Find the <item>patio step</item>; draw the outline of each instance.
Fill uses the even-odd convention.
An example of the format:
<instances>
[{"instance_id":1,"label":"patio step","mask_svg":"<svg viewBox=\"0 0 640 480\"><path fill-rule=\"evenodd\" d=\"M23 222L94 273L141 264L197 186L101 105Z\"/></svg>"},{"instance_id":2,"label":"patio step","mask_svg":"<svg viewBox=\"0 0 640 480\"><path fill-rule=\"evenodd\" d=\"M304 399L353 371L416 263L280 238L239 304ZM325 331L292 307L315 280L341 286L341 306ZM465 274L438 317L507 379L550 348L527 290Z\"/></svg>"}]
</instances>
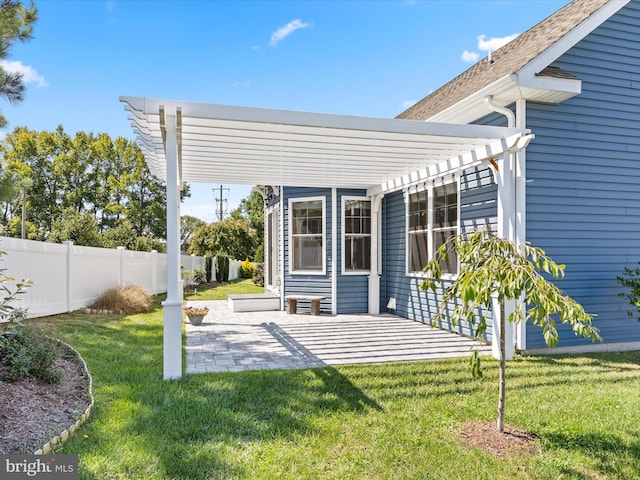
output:
<instances>
[{"instance_id":1,"label":"patio step","mask_svg":"<svg viewBox=\"0 0 640 480\"><path fill-rule=\"evenodd\" d=\"M277 296L270 293L264 293L262 294L233 294L228 296L228 303L232 312L248 312L271 311L280 310L280 297Z\"/></svg>"}]
</instances>

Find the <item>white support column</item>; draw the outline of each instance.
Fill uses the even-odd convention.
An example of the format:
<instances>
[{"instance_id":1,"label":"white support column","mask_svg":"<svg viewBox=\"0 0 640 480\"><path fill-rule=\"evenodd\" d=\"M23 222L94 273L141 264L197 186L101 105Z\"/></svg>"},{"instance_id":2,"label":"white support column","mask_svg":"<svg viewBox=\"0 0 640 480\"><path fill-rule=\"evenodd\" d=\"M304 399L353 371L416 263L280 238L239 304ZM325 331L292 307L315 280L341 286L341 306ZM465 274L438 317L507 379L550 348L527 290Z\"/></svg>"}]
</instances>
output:
<instances>
[{"instance_id":1,"label":"white support column","mask_svg":"<svg viewBox=\"0 0 640 480\"><path fill-rule=\"evenodd\" d=\"M66 258L66 299L67 312L73 312L73 263L72 259L74 242L70 240L67 240L62 242L67 247Z\"/></svg>"},{"instance_id":2,"label":"white support column","mask_svg":"<svg viewBox=\"0 0 640 480\"><path fill-rule=\"evenodd\" d=\"M515 168L515 240L520 245L524 245L526 241L526 149L522 149L516 153ZM526 129L526 99L520 97L516 102L516 127ZM516 328L516 348L522 350L526 350L526 322L522 321Z\"/></svg>"},{"instance_id":3,"label":"white support column","mask_svg":"<svg viewBox=\"0 0 640 480\"><path fill-rule=\"evenodd\" d=\"M124 255L125 247L123 246L118 246L117 249L119 253L119 285L124 285L124 278L125 262Z\"/></svg>"},{"instance_id":4,"label":"white support column","mask_svg":"<svg viewBox=\"0 0 640 480\"><path fill-rule=\"evenodd\" d=\"M164 308L164 324L163 339L164 345L163 376L164 380L180 378L182 374L182 321L183 291L180 270L180 213L179 208L180 192L178 164L176 118L175 111L170 114L166 115L166 135L165 154L167 165L167 294L166 301L162 304Z\"/></svg>"},{"instance_id":5,"label":"white support column","mask_svg":"<svg viewBox=\"0 0 640 480\"><path fill-rule=\"evenodd\" d=\"M337 227L338 217L337 215L338 209L337 190L334 186L331 190L331 205L332 203L331 212L332 223L331 236L331 253L332 257L331 262L331 307L333 316L337 314L337 282L338 268L339 268L337 260L338 242L338 225Z\"/></svg>"},{"instance_id":6,"label":"white support column","mask_svg":"<svg viewBox=\"0 0 640 480\"><path fill-rule=\"evenodd\" d=\"M514 156L507 152L503 158L497 162L498 166L497 178L498 188L497 199L498 221L498 236L514 241L515 235L515 185ZM514 336L513 325L507 321L505 323L505 332L500 332L500 309L497 301L494 297L492 304L493 323L492 348L492 354L495 358L499 358L499 345L500 335L504 334L506 339L505 356L505 360L512 360L514 352ZM507 302L505 305L505 316L508 317L515 307L515 302Z\"/></svg>"},{"instance_id":7,"label":"white support column","mask_svg":"<svg viewBox=\"0 0 640 480\"><path fill-rule=\"evenodd\" d=\"M150 253L151 269L150 267L151 273L151 291L153 295L158 295L158 279L157 275L158 267L157 262L158 264L158 254L157 250L152 250Z\"/></svg>"},{"instance_id":8,"label":"white support column","mask_svg":"<svg viewBox=\"0 0 640 480\"><path fill-rule=\"evenodd\" d=\"M368 312L372 315L376 315L380 313L380 286L379 263L379 238L380 212L381 202L383 195L380 194L371 196L371 249L370 272L368 279Z\"/></svg>"}]
</instances>

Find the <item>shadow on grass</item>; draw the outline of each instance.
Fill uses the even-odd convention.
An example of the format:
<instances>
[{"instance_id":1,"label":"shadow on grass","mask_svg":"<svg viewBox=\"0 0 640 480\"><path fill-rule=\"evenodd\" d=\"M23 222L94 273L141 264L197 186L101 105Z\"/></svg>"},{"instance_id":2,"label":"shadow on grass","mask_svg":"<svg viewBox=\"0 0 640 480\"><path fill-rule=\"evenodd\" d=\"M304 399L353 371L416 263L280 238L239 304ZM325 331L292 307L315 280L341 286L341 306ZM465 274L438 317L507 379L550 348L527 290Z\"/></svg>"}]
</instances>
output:
<instances>
[{"instance_id":1,"label":"shadow on grass","mask_svg":"<svg viewBox=\"0 0 640 480\"><path fill-rule=\"evenodd\" d=\"M97 316L82 314L66 315L51 323L60 336L81 351L94 378L96 409L89 422L60 452L78 454L81 461L81 478L187 478L191 479L245 477L249 474L242 452L260 442L295 442L299 438L323 434L321 418L333 416L338 425L342 413L361 415L384 410L383 405L401 396L410 404L417 398L467 398L465 394L475 394L483 399L496 387L497 362L487 359L484 381L471 380L464 360L454 360L335 368L326 366L312 369L190 375L178 381L162 381L162 313L157 299L152 313L138 316ZM639 354L601 355L519 358L517 368L507 368L510 386L518 384L525 389L571 383L576 386L596 382L623 382L628 375L639 378ZM622 472L631 472L630 478L638 477L640 449L636 439L630 442L616 436L536 432L552 449L575 451L598 460L593 468L614 476ZM563 462L566 474L579 478L592 478ZM273 332L292 349L301 349L279 332ZM603 375L607 372L620 372L615 375Z\"/></svg>"},{"instance_id":2,"label":"shadow on grass","mask_svg":"<svg viewBox=\"0 0 640 480\"><path fill-rule=\"evenodd\" d=\"M137 316L73 314L47 321L57 335L75 346L85 358L94 379L95 410L88 424L60 452L78 454L81 460L81 478L99 478L124 475L130 478L225 478L246 476L245 468L238 456L245 445L266 440L295 441L297 437L319 433L315 419L343 412L365 413L372 409L381 410L381 406L368 397L337 369L330 367L312 369L193 375L169 382L162 380L162 313L158 311Z\"/></svg>"},{"instance_id":3,"label":"shadow on grass","mask_svg":"<svg viewBox=\"0 0 640 480\"><path fill-rule=\"evenodd\" d=\"M575 467L565 464L558 467L560 473L568 475L572 478L601 478L603 474L610 478L640 478L640 442L636 439L626 443L621 437L614 435L592 434L545 433L541 435L541 440L551 449L556 450L579 451L585 456L595 460L595 465L591 468L587 466Z\"/></svg>"}]
</instances>

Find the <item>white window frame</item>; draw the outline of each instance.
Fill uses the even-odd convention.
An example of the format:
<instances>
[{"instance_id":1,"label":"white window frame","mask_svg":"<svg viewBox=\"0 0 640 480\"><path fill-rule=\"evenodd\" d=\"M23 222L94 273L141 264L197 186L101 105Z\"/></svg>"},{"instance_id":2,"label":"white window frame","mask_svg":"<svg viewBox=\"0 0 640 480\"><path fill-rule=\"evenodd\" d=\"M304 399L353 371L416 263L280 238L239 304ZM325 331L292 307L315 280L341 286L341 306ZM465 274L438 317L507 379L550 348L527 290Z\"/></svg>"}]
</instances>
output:
<instances>
[{"instance_id":1,"label":"white window frame","mask_svg":"<svg viewBox=\"0 0 640 480\"><path fill-rule=\"evenodd\" d=\"M294 275L326 275L326 249L327 245L326 238L326 197L322 196L314 197L297 197L288 199L288 266L289 274ZM293 203L311 202L309 201L321 201L322 207L322 268L317 270L294 270L293 214Z\"/></svg>"},{"instance_id":2,"label":"white window frame","mask_svg":"<svg viewBox=\"0 0 640 480\"><path fill-rule=\"evenodd\" d=\"M280 236L281 230L281 214L280 201L278 203L265 209L264 215L265 225L265 234L264 238L265 252L265 257L269 254L269 261L264 262L265 267L264 283L265 289L276 293L280 291L281 280L280 275L280 264L282 260L280 256L282 240ZM277 220L269 229L269 215L273 216L277 216ZM272 251L266 247L275 247L275 252ZM268 236L270 231L275 238ZM276 282L271 283L272 275ZM275 258L270 257L275 253ZM275 267L272 273L271 267ZM274 239L276 241L274 246Z\"/></svg>"},{"instance_id":3,"label":"white window frame","mask_svg":"<svg viewBox=\"0 0 640 480\"><path fill-rule=\"evenodd\" d=\"M426 278L426 274L421 271L411 271L411 264L410 237L410 196L413 194L426 191L428 192L428 206L427 210L428 214L428 218L427 222L428 228L428 259L433 258L434 252L434 217L434 189L436 188L455 183L457 195L457 216L456 235L460 234L461 222L460 216L461 210L460 193L460 180L457 176L455 179L446 181L442 180L428 184L423 184L412 187L404 191L405 203L405 229L406 233L405 246L406 251L405 259L406 275L412 277ZM460 267L458 260L456 268L456 273L443 273L442 279L452 279L456 277Z\"/></svg>"},{"instance_id":4,"label":"white window frame","mask_svg":"<svg viewBox=\"0 0 640 480\"><path fill-rule=\"evenodd\" d=\"M346 259L345 255L347 235L345 230L346 224L346 208L345 208L347 201L366 201L370 203L370 209L372 204L370 197L364 196L342 196L341 203L341 235L342 239L341 271L342 275L369 275L371 272L371 268L364 270L346 270ZM372 228L370 223L370 230L368 234L359 236L368 237L372 242L371 228ZM370 216L370 221L372 220L372 216ZM369 248L373 248L371 244Z\"/></svg>"}]
</instances>

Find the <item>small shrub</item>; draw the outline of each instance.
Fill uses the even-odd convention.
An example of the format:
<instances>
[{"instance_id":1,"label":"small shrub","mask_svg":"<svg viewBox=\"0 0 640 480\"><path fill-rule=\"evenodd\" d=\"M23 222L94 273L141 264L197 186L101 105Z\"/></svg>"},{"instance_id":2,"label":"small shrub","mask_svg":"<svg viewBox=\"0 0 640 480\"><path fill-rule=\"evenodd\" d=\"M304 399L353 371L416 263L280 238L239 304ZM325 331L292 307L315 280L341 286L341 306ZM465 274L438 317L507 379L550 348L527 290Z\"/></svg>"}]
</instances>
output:
<instances>
[{"instance_id":1,"label":"small shrub","mask_svg":"<svg viewBox=\"0 0 640 480\"><path fill-rule=\"evenodd\" d=\"M59 345L35 326L19 324L14 328L6 331L0 338L0 352L2 365L7 368L4 376L6 380L13 381L28 377L38 379L51 384L59 383L63 372L55 366L60 353Z\"/></svg>"},{"instance_id":2,"label":"small shrub","mask_svg":"<svg viewBox=\"0 0 640 480\"><path fill-rule=\"evenodd\" d=\"M198 284L206 283L207 279L207 274L205 270L203 269L197 269L194 271L193 278L194 282Z\"/></svg>"},{"instance_id":3,"label":"small shrub","mask_svg":"<svg viewBox=\"0 0 640 480\"><path fill-rule=\"evenodd\" d=\"M246 260L240 265L239 270L239 277L247 279L252 278L255 269L254 265L250 262L248 258L246 258Z\"/></svg>"},{"instance_id":4,"label":"small shrub","mask_svg":"<svg viewBox=\"0 0 640 480\"><path fill-rule=\"evenodd\" d=\"M127 314L131 314L147 312L151 303L151 295L147 290L142 287L134 285L125 285L117 287L111 288L102 293L90 308L95 310L108 311L112 313Z\"/></svg>"},{"instance_id":5,"label":"small shrub","mask_svg":"<svg viewBox=\"0 0 640 480\"><path fill-rule=\"evenodd\" d=\"M226 254L220 253L215 257L216 263L216 278L219 283L228 282L229 278L229 258Z\"/></svg>"},{"instance_id":6,"label":"small shrub","mask_svg":"<svg viewBox=\"0 0 640 480\"><path fill-rule=\"evenodd\" d=\"M625 266L623 275L617 277L618 282L628 290L623 292L619 292L619 296L626 298L631 306L636 309L636 315L638 320L640 321L640 267L630 268ZM628 315L633 317L634 313L633 310L628 310ZM640 265L639 261L637 265Z\"/></svg>"},{"instance_id":7,"label":"small shrub","mask_svg":"<svg viewBox=\"0 0 640 480\"><path fill-rule=\"evenodd\" d=\"M264 287L264 265L263 263L259 263L255 269L253 271L252 280L255 285L259 286Z\"/></svg>"}]
</instances>

